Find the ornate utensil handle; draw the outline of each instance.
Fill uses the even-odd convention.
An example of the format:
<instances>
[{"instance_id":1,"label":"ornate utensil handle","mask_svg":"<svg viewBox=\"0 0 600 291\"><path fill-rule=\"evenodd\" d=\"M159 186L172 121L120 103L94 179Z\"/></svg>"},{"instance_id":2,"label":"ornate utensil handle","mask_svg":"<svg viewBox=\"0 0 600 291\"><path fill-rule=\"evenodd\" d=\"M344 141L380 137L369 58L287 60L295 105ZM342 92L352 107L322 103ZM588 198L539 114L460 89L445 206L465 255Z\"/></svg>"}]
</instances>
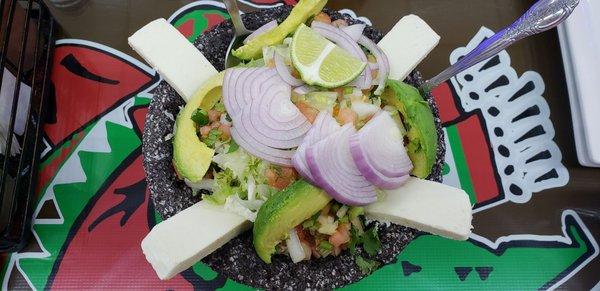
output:
<instances>
[{"instance_id":1,"label":"ornate utensil handle","mask_svg":"<svg viewBox=\"0 0 600 291\"><path fill-rule=\"evenodd\" d=\"M433 78L425 82L420 90L427 92L461 72L482 61L494 56L517 41L532 35L540 33L555 27L564 21L572 12L578 4L580 0L539 0L526 12L521 17L508 27L503 29L484 41L473 50L454 64L443 71Z\"/></svg>"}]
</instances>

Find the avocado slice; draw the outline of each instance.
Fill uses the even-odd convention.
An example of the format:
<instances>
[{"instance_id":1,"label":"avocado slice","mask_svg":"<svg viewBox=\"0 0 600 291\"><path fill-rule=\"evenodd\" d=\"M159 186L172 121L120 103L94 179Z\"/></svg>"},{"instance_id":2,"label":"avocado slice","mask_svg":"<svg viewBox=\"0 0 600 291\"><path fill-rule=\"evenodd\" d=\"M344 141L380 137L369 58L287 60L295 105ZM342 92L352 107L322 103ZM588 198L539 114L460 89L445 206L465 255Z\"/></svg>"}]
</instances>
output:
<instances>
[{"instance_id":1,"label":"avocado slice","mask_svg":"<svg viewBox=\"0 0 600 291\"><path fill-rule=\"evenodd\" d=\"M420 178L425 178L429 175L436 160L436 156L438 140L433 114L427 102L422 97L416 88L400 81L392 80L388 80L386 89L381 97L384 102L397 108L402 116L403 122L406 128L408 140L407 152L413 164L413 169L412 174Z\"/></svg>"},{"instance_id":2,"label":"avocado slice","mask_svg":"<svg viewBox=\"0 0 600 291\"><path fill-rule=\"evenodd\" d=\"M280 44L288 35L294 32L301 23L305 23L308 19L321 11L327 2L327 0L300 0L294 7L287 18L283 22L273 29L260 35L253 39L243 46L233 51L233 55L242 60L248 60L257 59L261 57L263 47Z\"/></svg>"},{"instance_id":3,"label":"avocado slice","mask_svg":"<svg viewBox=\"0 0 600 291\"><path fill-rule=\"evenodd\" d=\"M271 197L262 205L257 214L253 229L253 236L254 246L257 253L262 260L267 263L271 263L271 257L275 252L275 248L278 243L286 238L288 231L311 217L326 206L332 198L319 188L314 186L303 180L299 180Z\"/></svg>"},{"instance_id":4,"label":"avocado slice","mask_svg":"<svg viewBox=\"0 0 600 291\"><path fill-rule=\"evenodd\" d=\"M192 118L193 113L199 108L206 110L211 109L207 103L212 103L220 98L224 73L219 73L205 82L202 86L190 99L184 108L178 115L176 121L176 129L174 134L173 147L173 163L178 176L183 179L186 179L193 183L199 182L205 175L211 163L212 158L214 154L214 150L210 148L205 144L201 142L196 133L196 126Z\"/></svg>"}]
</instances>

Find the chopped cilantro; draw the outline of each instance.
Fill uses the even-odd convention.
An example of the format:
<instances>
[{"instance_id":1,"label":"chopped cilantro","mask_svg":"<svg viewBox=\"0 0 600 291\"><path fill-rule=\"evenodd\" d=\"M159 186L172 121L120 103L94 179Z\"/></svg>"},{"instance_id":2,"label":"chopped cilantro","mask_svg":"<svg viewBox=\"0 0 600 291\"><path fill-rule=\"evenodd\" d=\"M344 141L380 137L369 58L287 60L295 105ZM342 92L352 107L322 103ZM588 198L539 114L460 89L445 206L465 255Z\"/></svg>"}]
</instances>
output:
<instances>
[{"instance_id":1,"label":"chopped cilantro","mask_svg":"<svg viewBox=\"0 0 600 291\"><path fill-rule=\"evenodd\" d=\"M237 151L239 148L239 146L235 141L231 140L229 148L227 153L231 153Z\"/></svg>"},{"instance_id":2,"label":"chopped cilantro","mask_svg":"<svg viewBox=\"0 0 600 291\"><path fill-rule=\"evenodd\" d=\"M360 244L361 242L361 238L356 229L357 228L352 227L350 231L350 240L348 244L348 247L351 254L355 254L356 252L356 246Z\"/></svg>"},{"instance_id":3,"label":"chopped cilantro","mask_svg":"<svg viewBox=\"0 0 600 291\"><path fill-rule=\"evenodd\" d=\"M199 126L203 126L208 124L209 122L209 120L208 115L206 111L200 108L199 108L195 110L191 117L192 120Z\"/></svg>"},{"instance_id":4,"label":"chopped cilantro","mask_svg":"<svg viewBox=\"0 0 600 291\"><path fill-rule=\"evenodd\" d=\"M364 250L371 256L376 255L379 250L381 247L381 243L379 239L377 231L375 227L372 227L372 228L366 231L365 232L362 237L362 241Z\"/></svg>"},{"instance_id":5,"label":"chopped cilantro","mask_svg":"<svg viewBox=\"0 0 600 291\"><path fill-rule=\"evenodd\" d=\"M215 129L211 129L208 134L207 137L204 138L203 141L208 147L213 148L214 148L216 142L217 142L221 135L221 133L219 130Z\"/></svg>"},{"instance_id":6,"label":"chopped cilantro","mask_svg":"<svg viewBox=\"0 0 600 291\"><path fill-rule=\"evenodd\" d=\"M360 256L356 256L355 261L357 265L363 274L367 275L372 273L373 272L380 266L380 262L373 260L364 258Z\"/></svg>"}]
</instances>

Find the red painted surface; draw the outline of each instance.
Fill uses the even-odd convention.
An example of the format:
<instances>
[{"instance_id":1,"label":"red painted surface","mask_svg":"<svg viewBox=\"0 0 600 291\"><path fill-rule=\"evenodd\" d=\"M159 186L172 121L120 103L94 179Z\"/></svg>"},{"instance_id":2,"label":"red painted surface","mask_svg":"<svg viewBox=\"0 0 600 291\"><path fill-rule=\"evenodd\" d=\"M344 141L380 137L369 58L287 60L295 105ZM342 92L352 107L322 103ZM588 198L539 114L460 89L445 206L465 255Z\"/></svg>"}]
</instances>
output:
<instances>
[{"instance_id":1,"label":"red painted surface","mask_svg":"<svg viewBox=\"0 0 600 291\"><path fill-rule=\"evenodd\" d=\"M125 212L119 212L101 221L90 232L88 228L93 222L110 209L123 202L126 196L117 194L115 190L128 187L144 178L141 154L114 181L99 198L72 239L63 257L54 279L51 288L56 290L75 289L84 290L90 288L96 289L147 290L174 290L191 289L192 285L180 275L168 281L160 281L140 250L140 242L149 231L148 212L149 191L144 188L144 193L136 193L145 197L143 202L121 227L121 219ZM133 271L136 275L132 276Z\"/></svg>"},{"instance_id":2,"label":"red painted surface","mask_svg":"<svg viewBox=\"0 0 600 291\"><path fill-rule=\"evenodd\" d=\"M222 15L218 14L207 14L203 16L206 18L207 22L207 26L205 30L204 31L210 30L210 29L224 21L225 19Z\"/></svg>"},{"instance_id":3,"label":"red painted surface","mask_svg":"<svg viewBox=\"0 0 600 291\"><path fill-rule=\"evenodd\" d=\"M188 38L194 34L194 20L192 19L190 19L186 21L178 27L177 28L181 34L182 34L187 38Z\"/></svg>"},{"instance_id":4,"label":"red painted surface","mask_svg":"<svg viewBox=\"0 0 600 291\"><path fill-rule=\"evenodd\" d=\"M460 114L455 102L455 98L450 87L448 83L443 83L437 87L432 90L432 94L437 105L438 105L440 116L442 123L446 123L454 120L458 118Z\"/></svg>"},{"instance_id":5,"label":"red painted surface","mask_svg":"<svg viewBox=\"0 0 600 291\"><path fill-rule=\"evenodd\" d=\"M486 138L486 134L483 129L484 127L477 115L472 115L465 120L457 124L458 129L470 174L473 185L477 198L477 203L483 203L489 200L496 198L500 193L494 172L495 168L492 162L492 158L489 151L485 150L491 148Z\"/></svg>"},{"instance_id":6,"label":"red painted surface","mask_svg":"<svg viewBox=\"0 0 600 291\"><path fill-rule=\"evenodd\" d=\"M55 86L56 108L56 123L45 125L45 130L52 143L56 144L60 142L76 130L87 124L96 117L109 109L119 101L136 92L143 86L152 80L151 76L137 67L130 64L105 52L100 52L94 49L69 45L70 46L58 46L54 53L54 60L52 76L52 81ZM64 58L72 54L87 71L104 78L117 81L119 84L108 84L84 78L73 73L61 64Z\"/></svg>"}]
</instances>

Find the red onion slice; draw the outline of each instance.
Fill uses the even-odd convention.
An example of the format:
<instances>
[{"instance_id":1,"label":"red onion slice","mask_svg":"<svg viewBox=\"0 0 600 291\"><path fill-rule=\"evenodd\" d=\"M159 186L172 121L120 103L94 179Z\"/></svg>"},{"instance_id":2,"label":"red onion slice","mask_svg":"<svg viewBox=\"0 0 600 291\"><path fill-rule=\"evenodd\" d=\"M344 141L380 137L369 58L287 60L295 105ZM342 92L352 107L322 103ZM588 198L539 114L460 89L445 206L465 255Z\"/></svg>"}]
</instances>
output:
<instances>
[{"instance_id":1,"label":"red onion slice","mask_svg":"<svg viewBox=\"0 0 600 291\"><path fill-rule=\"evenodd\" d=\"M326 192L339 202L349 205L364 205L372 203L377 200L376 188L364 178L356 166L350 153L349 140L350 136L356 132L352 124L346 124L342 129L307 149L306 154L307 163L317 185L324 189Z\"/></svg>"},{"instance_id":2,"label":"red onion slice","mask_svg":"<svg viewBox=\"0 0 600 291\"><path fill-rule=\"evenodd\" d=\"M276 69L282 79L287 83L292 86L300 86L304 84L305 83L301 80L296 78L291 74L290 69L285 63L284 58L277 52L276 51L274 55L275 67Z\"/></svg>"},{"instance_id":3,"label":"red onion slice","mask_svg":"<svg viewBox=\"0 0 600 291\"><path fill-rule=\"evenodd\" d=\"M365 155L366 150L361 146L359 135L355 134L350 137L349 144L353 159L359 170L366 180L378 187L384 189L397 189L411 176L407 174L399 177L390 177L386 176L372 166L366 154Z\"/></svg>"},{"instance_id":4,"label":"red onion slice","mask_svg":"<svg viewBox=\"0 0 600 291\"><path fill-rule=\"evenodd\" d=\"M288 84L282 82L268 87L248 105L243 109L241 117L239 121L234 119L234 126L241 123L253 137L261 143L270 147L281 149L295 148L301 144L304 137L310 128L311 125L306 118L290 100L291 93L291 89Z\"/></svg>"},{"instance_id":5,"label":"red onion slice","mask_svg":"<svg viewBox=\"0 0 600 291\"><path fill-rule=\"evenodd\" d=\"M332 134L338 131L341 127L333 117L329 111L321 111L317 116L311 128L305 137L302 143L298 148L292 159L292 162L295 168L303 178L314 184L314 180L307 165L305 153L306 148L314 144Z\"/></svg>"},{"instance_id":6,"label":"red onion slice","mask_svg":"<svg viewBox=\"0 0 600 291\"><path fill-rule=\"evenodd\" d=\"M300 145L311 126L307 119L291 101L291 87L283 81L275 69L264 68L242 68L230 69L226 72L223 87L223 102L232 120L233 125L231 129L232 138L243 148L250 153L269 162L285 166L292 166L291 159L295 152L290 150Z\"/></svg>"},{"instance_id":7,"label":"red onion slice","mask_svg":"<svg viewBox=\"0 0 600 291\"><path fill-rule=\"evenodd\" d=\"M364 62L367 62L367 58L364 52L357 43L350 36L340 29L332 25L316 21L312 21L311 28L324 37L338 45L341 48L347 51L352 55ZM369 71L364 69L360 76L355 79L351 84L362 89L367 89L371 87L372 77Z\"/></svg>"},{"instance_id":8,"label":"red onion slice","mask_svg":"<svg viewBox=\"0 0 600 291\"><path fill-rule=\"evenodd\" d=\"M254 140L246 133L243 134L239 133L237 128L231 128L231 135L234 141L241 147L249 153L264 160L274 164L289 167L293 166L291 159L294 154L294 151L276 149L264 146Z\"/></svg>"},{"instance_id":9,"label":"red onion slice","mask_svg":"<svg viewBox=\"0 0 600 291\"><path fill-rule=\"evenodd\" d=\"M273 20L269 22L260 27L249 35L244 39L243 43L246 44L253 39L264 33L269 31L275 28L278 24L276 20Z\"/></svg>"},{"instance_id":10,"label":"red onion slice","mask_svg":"<svg viewBox=\"0 0 600 291\"><path fill-rule=\"evenodd\" d=\"M341 28L341 30L351 37L351 39L357 42L363 34L363 32L366 26L365 24L356 24Z\"/></svg>"},{"instance_id":11,"label":"red onion slice","mask_svg":"<svg viewBox=\"0 0 600 291\"><path fill-rule=\"evenodd\" d=\"M360 38L358 42L360 44L370 51L374 55L377 60L378 67L379 71L377 79L378 86L374 93L379 96L383 91L385 89L385 85L390 69L389 61L386 54L379 48L377 44L367 37L363 35Z\"/></svg>"},{"instance_id":12,"label":"red onion slice","mask_svg":"<svg viewBox=\"0 0 600 291\"><path fill-rule=\"evenodd\" d=\"M376 115L355 135L356 142L352 148L352 154L358 167L361 172L378 172L385 176L393 178L408 175L412 169L412 163L406 152L400 130L388 112L382 110ZM369 174L364 175L369 177Z\"/></svg>"}]
</instances>

